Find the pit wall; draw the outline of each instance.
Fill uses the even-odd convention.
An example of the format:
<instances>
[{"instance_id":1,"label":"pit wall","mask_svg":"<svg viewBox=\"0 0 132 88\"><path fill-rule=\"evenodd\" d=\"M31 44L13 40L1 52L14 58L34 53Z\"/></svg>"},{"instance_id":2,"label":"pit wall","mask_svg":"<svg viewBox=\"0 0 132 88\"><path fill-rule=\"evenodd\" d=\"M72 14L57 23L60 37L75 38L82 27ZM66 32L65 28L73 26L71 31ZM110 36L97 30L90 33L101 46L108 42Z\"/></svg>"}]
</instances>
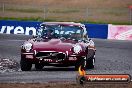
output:
<instances>
[{"instance_id":1,"label":"pit wall","mask_svg":"<svg viewBox=\"0 0 132 88\"><path fill-rule=\"evenodd\" d=\"M132 25L120 25L104 24L96 24L84 23L84 25L85 25L88 32L89 37L92 38L110 39L126 40L132 40ZM39 25L43 22L31 21L17 21L7 20L9 21L5 20L0 20L0 33L13 34L17 34L32 35L36 35L36 31L39 29Z\"/></svg>"}]
</instances>

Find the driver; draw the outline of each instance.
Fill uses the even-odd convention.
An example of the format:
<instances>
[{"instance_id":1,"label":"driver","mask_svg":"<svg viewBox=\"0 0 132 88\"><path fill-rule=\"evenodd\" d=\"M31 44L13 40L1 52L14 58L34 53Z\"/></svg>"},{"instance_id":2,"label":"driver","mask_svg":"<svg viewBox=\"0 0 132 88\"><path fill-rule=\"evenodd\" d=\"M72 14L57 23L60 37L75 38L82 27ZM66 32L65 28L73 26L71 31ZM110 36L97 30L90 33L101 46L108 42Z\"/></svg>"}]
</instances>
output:
<instances>
[{"instance_id":1,"label":"driver","mask_svg":"<svg viewBox=\"0 0 132 88\"><path fill-rule=\"evenodd\" d=\"M54 37L53 34L54 36L53 30L51 29L44 29L42 33L44 34L42 34L44 38L50 38L50 39Z\"/></svg>"}]
</instances>

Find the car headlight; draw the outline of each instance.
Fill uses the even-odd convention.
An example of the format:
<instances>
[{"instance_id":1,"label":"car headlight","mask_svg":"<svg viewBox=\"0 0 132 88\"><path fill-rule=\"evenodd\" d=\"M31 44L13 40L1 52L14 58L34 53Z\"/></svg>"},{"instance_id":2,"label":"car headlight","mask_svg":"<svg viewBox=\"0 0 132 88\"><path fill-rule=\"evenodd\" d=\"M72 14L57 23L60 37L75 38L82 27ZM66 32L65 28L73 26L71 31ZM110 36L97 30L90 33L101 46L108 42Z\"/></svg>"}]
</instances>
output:
<instances>
[{"instance_id":1,"label":"car headlight","mask_svg":"<svg viewBox=\"0 0 132 88\"><path fill-rule=\"evenodd\" d=\"M75 45L74 47L73 45L73 51L78 54L82 49L83 48L79 45Z\"/></svg>"},{"instance_id":2,"label":"car headlight","mask_svg":"<svg viewBox=\"0 0 132 88\"><path fill-rule=\"evenodd\" d=\"M30 43L25 43L23 46L24 48L27 52L31 50L32 46L32 44Z\"/></svg>"}]
</instances>

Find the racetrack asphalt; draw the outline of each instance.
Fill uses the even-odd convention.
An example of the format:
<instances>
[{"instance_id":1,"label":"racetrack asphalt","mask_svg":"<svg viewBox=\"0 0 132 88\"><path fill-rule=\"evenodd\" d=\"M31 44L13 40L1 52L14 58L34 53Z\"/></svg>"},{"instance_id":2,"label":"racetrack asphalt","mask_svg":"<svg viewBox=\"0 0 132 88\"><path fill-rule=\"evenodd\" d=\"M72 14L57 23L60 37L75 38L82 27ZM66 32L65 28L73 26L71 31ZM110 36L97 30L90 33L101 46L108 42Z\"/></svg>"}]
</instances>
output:
<instances>
[{"instance_id":1,"label":"racetrack asphalt","mask_svg":"<svg viewBox=\"0 0 132 88\"><path fill-rule=\"evenodd\" d=\"M97 51L96 54L96 59L95 68L93 69L89 69L86 71L88 75L89 74L128 74L132 75L132 41L119 40L115 40L97 39L93 39L95 43ZM36 71L33 66L32 71L22 71L19 69L18 71L10 72L1 72L0 75L0 83L36 83L53 82L63 82L67 81L74 82L76 81L76 77L78 73L77 71L74 71L74 67L51 67L53 66L47 67L47 66L41 71ZM20 62L20 48L21 44L27 39L32 37L31 36L17 35L12 35L0 34L0 58L6 58L15 60L18 62Z\"/></svg>"}]
</instances>

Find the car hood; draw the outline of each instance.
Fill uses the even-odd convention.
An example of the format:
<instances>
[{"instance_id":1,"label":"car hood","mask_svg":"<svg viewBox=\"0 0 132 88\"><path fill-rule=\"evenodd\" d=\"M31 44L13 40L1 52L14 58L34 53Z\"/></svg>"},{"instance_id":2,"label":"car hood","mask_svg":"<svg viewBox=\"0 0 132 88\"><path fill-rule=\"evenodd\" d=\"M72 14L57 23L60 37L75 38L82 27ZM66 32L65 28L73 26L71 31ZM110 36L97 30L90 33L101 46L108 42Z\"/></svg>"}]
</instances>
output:
<instances>
[{"instance_id":1,"label":"car hood","mask_svg":"<svg viewBox=\"0 0 132 88\"><path fill-rule=\"evenodd\" d=\"M37 42L33 42L33 49L37 51L52 51L63 52L70 51L74 44L78 43L72 40L67 40L63 41L59 39L52 39L50 40Z\"/></svg>"}]
</instances>

